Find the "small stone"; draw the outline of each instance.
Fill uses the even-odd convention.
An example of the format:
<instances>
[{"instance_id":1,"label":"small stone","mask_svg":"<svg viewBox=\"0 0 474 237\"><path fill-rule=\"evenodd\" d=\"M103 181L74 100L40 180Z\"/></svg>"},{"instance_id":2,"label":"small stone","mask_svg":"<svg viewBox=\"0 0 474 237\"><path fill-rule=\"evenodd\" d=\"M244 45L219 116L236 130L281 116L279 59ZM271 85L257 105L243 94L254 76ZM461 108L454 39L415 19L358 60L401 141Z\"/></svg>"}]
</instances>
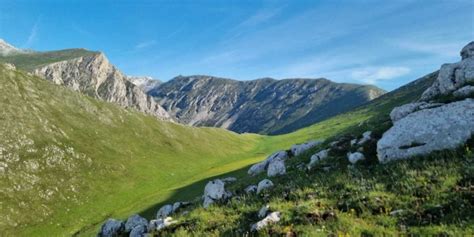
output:
<instances>
[{"instance_id":1,"label":"small stone","mask_svg":"<svg viewBox=\"0 0 474 237\"><path fill-rule=\"evenodd\" d=\"M270 188L274 186L273 182L267 179L265 179L263 180L258 183L257 190L257 194L261 193L261 192Z\"/></svg>"},{"instance_id":2,"label":"small stone","mask_svg":"<svg viewBox=\"0 0 474 237\"><path fill-rule=\"evenodd\" d=\"M160 208L156 215L157 219L163 218L167 217L173 213L173 206L169 204L167 205L166 205Z\"/></svg>"},{"instance_id":3,"label":"small stone","mask_svg":"<svg viewBox=\"0 0 474 237\"><path fill-rule=\"evenodd\" d=\"M366 159L365 158L365 157L362 153L358 152L352 153L349 152L347 155L347 157L350 163L353 164L357 163L358 161Z\"/></svg>"},{"instance_id":4,"label":"small stone","mask_svg":"<svg viewBox=\"0 0 474 237\"><path fill-rule=\"evenodd\" d=\"M250 185L243 190L248 194L257 192L257 185Z\"/></svg>"},{"instance_id":5,"label":"small stone","mask_svg":"<svg viewBox=\"0 0 474 237\"><path fill-rule=\"evenodd\" d=\"M263 219L260 221L252 225L251 230L252 231L258 231L262 229L271 224L276 223L279 221L280 221L280 212L272 212Z\"/></svg>"}]
</instances>

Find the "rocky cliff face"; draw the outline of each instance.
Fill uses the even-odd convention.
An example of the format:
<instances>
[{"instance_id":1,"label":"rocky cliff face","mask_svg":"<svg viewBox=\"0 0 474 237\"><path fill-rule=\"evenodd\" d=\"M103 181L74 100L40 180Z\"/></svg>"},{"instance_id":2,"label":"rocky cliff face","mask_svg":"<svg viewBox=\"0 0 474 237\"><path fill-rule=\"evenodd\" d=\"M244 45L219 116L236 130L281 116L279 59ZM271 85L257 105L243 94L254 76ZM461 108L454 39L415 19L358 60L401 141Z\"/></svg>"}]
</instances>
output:
<instances>
[{"instance_id":1,"label":"rocky cliff face","mask_svg":"<svg viewBox=\"0 0 474 237\"><path fill-rule=\"evenodd\" d=\"M141 89L145 92L147 93L158 86L162 83L161 81L148 76L127 76L127 80L128 80Z\"/></svg>"},{"instance_id":2,"label":"rocky cliff face","mask_svg":"<svg viewBox=\"0 0 474 237\"><path fill-rule=\"evenodd\" d=\"M170 120L169 114L158 104L138 87L132 83L115 67L110 63L103 53L98 53L90 55L53 63L35 69L33 72L36 75L52 81L57 84L66 86L74 90L102 100L114 103L126 108L133 108L137 110L154 116L160 119L166 120Z\"/></svg>"},{"instance_id":3,"label":"rocky cliff face","mask_svg":"<svg viewBox=\"0 0 474 237\"><path fill-rule=\"evenodd\" d=\"M174 119L182 123L195 126L211 126L224 128L241 133L248 132L271 134L277 134L289 132L304 127L353 108L382 95L384 91L375 87L350 84L343 84L335 83L325 79L296 79L276 80L268 78L249 81L241 81L205 76L179 76L168 82L164 83L149 91L150 95L154 97L171 115Z\"/></svg>"}]
</instances>

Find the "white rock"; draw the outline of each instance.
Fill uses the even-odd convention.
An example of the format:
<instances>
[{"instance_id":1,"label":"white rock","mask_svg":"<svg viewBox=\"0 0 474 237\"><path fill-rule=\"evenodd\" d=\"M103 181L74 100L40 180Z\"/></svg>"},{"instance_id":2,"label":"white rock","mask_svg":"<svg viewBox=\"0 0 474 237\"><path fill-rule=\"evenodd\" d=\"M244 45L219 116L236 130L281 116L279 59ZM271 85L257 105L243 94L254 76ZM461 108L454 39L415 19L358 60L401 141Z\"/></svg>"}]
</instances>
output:
<instances>
[{"instance_id":1,"label":"white rock","mask_svg":"<svg viewBox=\"0 0 474 237\"><path fill-rule=\"evenodd\" d=\"M253 193L257 191L257 185L250 185L243 190L248 194Z\"/></svg>"},{"instance_id":2,"label":"white rock","mask_svg":"<svg viewBox=\"0 0 474 237\"><path fill-rule=\"evenodd\" d=\"M465 86L453 92L453 95L458 98L465 98L469 96L474 94L474 86L473 86L467 85L469 86Z\"/></svg>"},{"instance_id":3,"label":"white rock","mask_svg":"<svg viewBox=\"0 0 474 237\"><path fill-rule=\"evenodd\" d=\"M420 106L427 104L426 102L414 102L416 103L411 103L396 107L391 111L390 116L392 122L395 122L407 116L407 115L416 111L419 110Z\"/></svg>"},{"instance_id":4,"label":"white rock","mask_svg":"<svg viewBox=\"0 0 474 237\"><path fill-rule=\"evenodd\" d=\"M173 209L172 213L174 213L179 209L184 206L188 205L190 203L188 202L175 202L173 205Z\"/></svg>"},{"instance_id":5,"label":"white rock","mask_svg":"<svg viewBox=\"0 0 474 237\"><path fill-rule=\"evenodd\" d=\"M291 146L290 150L291 150L293 156L298 156L312 148L323 143L323 141L317 140L313 140L302 144L296 144L292 146Z\"/></svg>"},{"instance_id":6,"label":"white rock","mask_svg":"<svg viewBox=\"0 0 474 237\"><path fill-rule=\"evenodd\" d=\"M167 217L173 213L173 206L169 204L166 205L161 207L158 211L156 215L157 220L158 219Z\"/></svg>"},{"instance_id":7,"label":"white rock","mask_svg":"<svg viewBox=\"0 0 474 237\"><path fill-rule=\"evenodd\" d=\"M273 182L267 179L263 179L265 180L260 181L257 186L257 194L274 186Z\"/></svg>"},{"instance_id":8,"label":"white rock","mask_svg":"<svg viewBox=\"0 0 474 237\"><path fill-rule=\"evenodd\" d=\"M269 211L269 205L266 205L264 206L259 210L258 215L259 218L263 218L267 216L267 212Z\"/></svg>"},{"instance_id":9,"label":"white rock","mask_svg":"<svg viewBox=\"0 0 474 237\"><path fill-rule=\"evenodd\" d=\"M417 111L396 122L393 127L383 134L382 138L377 142L377 155L380 162L386 162L394 160L408 158L417 155L421 155L430 153L434 151L446 149L453 149L464 143L471 137L474 132L474 99L466 99L466 100L450 103L439 107Z\"/></svg>"},{"instance_id":10,"label":"white rock","mask_svg":"<svg viewBox=\"0 0 474 237\"><path fill-rule=\"evenodd\" d=\"M358 161L366 159L365 158L365 157L362 153L358 152L350 153L351 152L347 153L347 157L350 163L353 164L357 163Z\"/></svg>"},{"instance_id":11,"label":"white rock","mask_svg":"<svg viewBox=\"0 0 474 237\"><path fill-rule=\"evenodd\" d=\"M158 231L167 227L173 224L177 223L177 221L174 221L171 217L168 217L164 218L160 218L156 220L151 220L148 226L148 230L151 231Z\"/></svg>"},{"instance_id":12,"label":"white rock","mask_svg":"<svg viewBox=\"0 0 474 237\"><path fill-rule=\"evenodd\" d=\"M371 133L371 131L367 131L362 134L362 138L359 140L357 144L359 145L363 145L364 144L370 140L371 140L372 131Z\"/></svg>"},{"instance_id":13,"label":"white rock","mask_svg":"<svg viewBox=\"0 0 474 237\"><path fill-rule=\"evenodd\" d=\"M259 163L255 164L248 170L248 174L252 176L254 176L264 172L266 170L273 159L277 159L286 160L288 157L288 153L285 151L279 151L274 153L269 156L263 161Z\"/></svg>"},{"instance_id":14,"label":"white rock","mask_svg":"<svg viewBox=\"0 0 474 237\"><path fill-rule=\"evenodd\" d=\"M280 175L284 175L286 173L286 169L285 165L284 160L280 159L281 158L276 158L271 161L268 167L267 174L268 177L272 177Z\"/></svg>"},{"instance_id":15,"label":"white rock","mask_svg":"<svg viewBox=\"0 0 474 237\"><path fill-rule=\"evenodd\" d=\"M8 70L16 70L16 69L15 65L8 63L3 63L4 67Z\"/></svg>"},{"instance_id":16,"label":"white rock","mask_svg":"<svg viewBox=\"0 0 474 237\"><path fill-rule=\"evenodd\" d=\"M211 204L218 200L220 200L228 198L229 194L229 193L225 191L225 184L222 180L218 179L206 183L208 184L205 186L204 195L204 201L203 206L206 208Z\"/></svg>"},{"instance_id":17,"label":"white rock","mask_svg":"<svg viewBox=\"0 0 474 237\"><path fill-rule=\"evenodd\" d=\"M260 221L252 225L251 229L252 231L256 231L260 230L264 228L270 224L277 223L279 220L280 222L280 212L272 212L266 217Z\"/></svg>"},{"instance_id":18,"label":"white rock","mask_svg":"<svg viewBox=\"0 0 474 237\"><path fill-rule=\"evenodd\" d=\"M124 223L121 221L113 219L108 219L102 226L98 236L103 237L112 237L120 235L124 230Z\"/></svg>"},{"instance_id":19,"label":"white rock","mask_svg":"<svg viewBox=\"0 0 474 237\"><path fill-rule=\"evenodd\" d=\"M310 161L309 165L308 163L308 168L311 168L316 164L322 160L327 158L329 153L329 149L324 149L315 154L311 156Z\"/></svg>"},{"instance_id":20,"label":"white rock","mask_svg":"<svg viewBox=\"0 0 474 237\"><path fill-rule=\"evenodd\" d=\"M350 142L351 147L352 146L356 145L358 140L356 139L352 139Z\"/></svg>"},{"instance_id":21,"label":"white rock","mask_svg":"<svg viewBox=\"0 0 474 237\"><path fill-rule=\"evenodd\" d=\"M212 198L206 196L204 197L203 206L205 208L207 208L215 202Z\"/></svg>"},{"instance_id":22,"label":"white rock","mask_svg":"<svg viewBox=\"0 0 474 237\"><path fill-rule=\"evenodd\" d=\"M138 215L139 214L135 214L131 216L127 219L127 220L125 224L125 232L130 232L133 228L137 226L142 225L146 226L148 223L148 221L144 218Z\"/></svg>"},{"instance_id":23,"label":"white rock","mask_svg":"<svg viewBox=\"0 0 474 237\"><path fill-rule=\"evenodd\" d=\"M225 177L227 178L223 178L222 181L226 183L229 183L237 181L237 178L233 177Z\"/></svg>"}]
</instances>

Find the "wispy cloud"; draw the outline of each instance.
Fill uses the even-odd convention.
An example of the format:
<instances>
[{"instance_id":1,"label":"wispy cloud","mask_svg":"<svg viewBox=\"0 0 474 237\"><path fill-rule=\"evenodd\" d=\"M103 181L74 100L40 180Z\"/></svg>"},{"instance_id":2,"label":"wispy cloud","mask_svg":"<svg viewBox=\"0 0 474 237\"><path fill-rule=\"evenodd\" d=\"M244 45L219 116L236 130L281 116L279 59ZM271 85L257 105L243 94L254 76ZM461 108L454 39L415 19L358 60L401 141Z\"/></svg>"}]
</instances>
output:
<instances>
[{"instance_id":1,"label":"wispy cloud","mask_svg":"<svg viewBox=\"0 0 474 237\"><path fill-rule=\"evenodd\" d=\"M243 21L236 27L237 29L242 28L252 27L268 21L279 14L281 12L282 8L266 8L258 11L253 15L249 17Z\"/></svg>"},{"instance_id":2,"label":"wispy cloud","mask_svg":"<svg viewBox=\"0 0 474 237\"><path fill-rule=\"evenodd\" d=\"M410 73L411 69L407 67L399 67L384 66L380 67L366 67L362 68L354 69L351 74L352 79L363 82L369 84L377 84L377 82L385 80L389 80L397 78L406 75Z\"/></svg>"},{"instance_id":3,"label":"wispy cloud","mask_svg":"<svg viewBox=\"0 0 474 237\"><path fill-rule=\"evenodd\" d=\"M38 31L39 25L41 18L42 17L38 17L38 18L34 24L31 29L28 37L25 43L22 47L24 48L28 48L37 40L38 36Z\"/></svg>"},{"instance_id":4,"label":"wispy cloud","mask_svg":"<svg viewBox=\"0 0 474 237\"><path fill-rule=\"evenodd\" d=\"M135 49L138 49L136 50L147 48L152 46L156 44L158 42L155 40L149 40L147 41L143 41L135 45Z\"/></svg>"}]
</instances>

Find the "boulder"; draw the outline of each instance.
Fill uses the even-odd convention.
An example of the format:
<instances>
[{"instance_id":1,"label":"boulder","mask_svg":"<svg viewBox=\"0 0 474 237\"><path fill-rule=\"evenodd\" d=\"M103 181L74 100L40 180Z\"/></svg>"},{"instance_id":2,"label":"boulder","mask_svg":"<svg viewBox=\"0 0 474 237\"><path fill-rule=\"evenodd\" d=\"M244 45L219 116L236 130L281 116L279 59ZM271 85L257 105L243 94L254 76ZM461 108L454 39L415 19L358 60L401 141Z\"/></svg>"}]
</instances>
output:
<instances>
[{"instance_id":1,"label":"boulder","mask_svg":"<svg viewBox=\"0 0 474 237\"><path fill-rule=\"evenodd\" d=\"M257 185L251 185L247 186L244 190L246 193L248 194L252 193L257 192Z\"/></svg>"},{"instance_id":2,"label":"boulder","mask_svg":"<svg viewBox=\"0 0 474 237\"><path fill-rule=\"evenodd\" d=\"M266 169L267 171L268 166L274 159L278 159L285 160L288 158L288 153L285 151L279 151L274 153L269 156L263 161L259 163L255 164L248 170L248 174L252 176L254 176L264 172Z\"/></svg>"},{"instance_id":3,"label":"boulder","mask_svg":"<svg viewBox=\"0 0 474 237\"><path fill-rule=\"evenodd\" d=\"M455 63L442 65L437 78L433 85L426 90L422 95L420 101L429 101L435 99L440 96L448 95L458 89L466 85L474 82L474 58L472 55L472 46L474 42L472 42L467 45L461 50L462 61Z\"/></svg>"},{"instance_id":4,"label":"boulder","mask_svg":"<svg viewBox=\"0 0 474 237\"><path fill-rule=\"evenodd\" d=\"M174 213L182 207L183 207L190 204L189 202L176 202L173 204L173 208L172 213Z\"/></svg>"},{"instance_id":5,"label":"boulder","mask_svg":"<svg viewBox=\"0 0 474 237\"><path fill-rule=\"evenodd\" d=\"M258 215L259 218L263 218L266 217L269 210L269 206L268 204L264 206L259 210Z\"/></svg>"},{"instance_id":6,"label":"boulder","mask_svg":"<svg viewBox=\"0 0 474 237\"><path fill-rule=\"evenodd\" d=\"M251 230L254 231L258 231L262 229L271 224L276 223L279 221L280 221L280 212L272 212L263 219L260 221L252 225Z\"/></svg>"},{"instance_id":7,"label":"boulder","mask_svg":"<svg viewBox=\"0 0 474 237\"><path fill-rule=\"evenodd\" d=\"M270 188L274 186L273 182L271 180L265 179L261 181L260 181L257 186L257 194L261 193L261 192Z\"/></svg>"},{"instance_id":8,"label":"boulder","mask_svg":"<svg viewBox=\"0 0 474 237\"><path fill-rule=\"evenodd\" d=\"M223 178L222 181L225 183L231 183L237 181L237 178L233 177L225 177L227 178Z\"/></svg>"},{"instance_id":9,"label":"boulder","mask_svg":"<svg viewBox=\"0 0 474 237\"><path fill-rule=\"evenodd\" d=\"M371 131L367 131L362 134L362 138L357 142L358 145L362 145L369 141L370 139L371 141L371 137L372 133Z\"/></svg>"},{"instance_id":10,"label":"boulder","mask_svg":"<svg viewBox=\"0 0 474 237\"><path fill-rule=\"evenodd\" d=\"M312 148L323 143L323 141L317 140L313 140L302 144L298 144L292 145L290 149L293 156L298 156Z\"/></svg>"},{"instance_id":11,"label":"boulder","mask_svg":"<svg viewBox=\"0 0 474 237\"><path fill-rule=\"evenodd\" d=\"M129 235L129 237L145 237L147 232L147 224L143 225L138 225L134 227L131 231Z\"/></svg>"},{"instance_id":12,"label":"boulder","mask_svg":"<svg viewBox=\"0 0 474 237\"><path fill-rule=\"evenodd\" d=\"M326 150L322 150L315 154L311 156L310 161L309 165L308 163L308 168L311 168L316 164L322 160L327 158L329 153L329 149L324 149Z\"/></svg>"},{"instance_id":13,"label":"boulder","mask_svg":"<svg viewBox=\"0 0 474 237\"><path fill-rule=\"evenodd\" d=\"M283 175L286 173L286 169L284 161L280 158L275 158L277 159L273 159L268 166L267 172L267 176L269 177L273 177L279 175Z\"/></svg>"},{"instance_id":14,"label":"boulder","mask_svg":"<svg viewBox=\"0 0 474 237\"><path fill-rule=\"evenodd\" d=\"M443 103L437 103L417 102L413 102L415 103L411 103L396 107L391 111L390 116L393 123L407 116L407 115L420 110L433 108L438 107L444 105Z\"/></svg>"},{"instance_id":15,"label":"boulder","mask_svg":"<svg viewBox=\"0 0 474 237\"><path fill-rule=\"evenodd\" d=\"M100 231L98 234L99 237L113 237L118 236L123 233L125 226L124 228L124 223L121 221L113 219L108 219L102 226Z\"/></svg>"},{"instance_id":16,"label":"boulder","mask_svg":"<svg viewBox=\"0 0 474 237\"><path fill-rule=\"evenodd\" d=\"M457 98L466 98L470 96L474 95L474 86L473 86L467 85L469 86L465 86L453 92L453 95Z\"/></svg>"},{"instance_id":17,"label":"boulder","mask_svg":"<svg viewBox=\"0 0 474 237\"><path fill-rule=\"evenodd\" d=\"M168 204L166 205L161 207L158 211L156 215L156 219L163 218L167 217L173 213L173 205Z\"/></svg>"},{"instance_id":18,"label":"boulder","mask_svg":"<svg viewBox=\"0 0 474 237\"><path fill-rule=\"evenodd\" d=\"M358 152L350 153L351 152L347 153L347 157L350 163L353 164L357 163L358 161L366 159L365 158L365 157L362 153Z\"/></svg>"},{"instance_id":19,"label":"boulder","mask_svg":"<svg viewBox=\"0 0 474 237\"><path fill-rule=\"evenodd\" d=\"M463 48L460 53L461 57L463 60L469 58L473 58L474 56L474 41L473 41L469 43L464 47Z\"/></svg>"},{"instance_id":20,"label":"boulder","mask_svg":"<svg viewBox=\"0 0 474 237\"><path fill-rule=\"evenodd\" d=\"M148 226L148 230L151 231L158 231L167 227L173 224L177 223L177 221L174 221L171 217L168 217L164 218L160 218L156 220L151 220Z\"/></svg>"},{"instance_id":21,"label":"boulder","mask_svg":"<svg viewBox=\"0 0 474 237\"><path fill-rule=\"evenodd\" d=\"M211 204L215 202L216 201L228 198L231 196L231 192L226 192L225 188L225 184L222 180L218 179L206 183L208 184L205 186L204 195L204 201L203 206L206 208Z\"/></svg>"},{"instance_id":22,"label":"boulder","mask_svg":"<svg viewBox=\"0 0 474 237\"><path fill-rule=\"evenodd\" d=\"M386 162L394 160L408 158L413 156L427 154L439 150L456 148L471 138L474 132L474 99L465 99L465 100L447 104L434 108L421 110L410 114L403 118L395 122L392 128L385 132L377 144L377 155L380 162Z\"/></svg>"},{"instance_id":23,"label":"boulder","mask_svg":"<svg viewBox=\"0 0 474 237\"><path fill-rule=\"evenodd\" d=\"M147 226L148 222L145 218L142 217L137 214L133 214L135 215L130 216L127 220L125 224L125 232L130 232L135 227L141 225Z\"/></svg>"}]
</instances>

